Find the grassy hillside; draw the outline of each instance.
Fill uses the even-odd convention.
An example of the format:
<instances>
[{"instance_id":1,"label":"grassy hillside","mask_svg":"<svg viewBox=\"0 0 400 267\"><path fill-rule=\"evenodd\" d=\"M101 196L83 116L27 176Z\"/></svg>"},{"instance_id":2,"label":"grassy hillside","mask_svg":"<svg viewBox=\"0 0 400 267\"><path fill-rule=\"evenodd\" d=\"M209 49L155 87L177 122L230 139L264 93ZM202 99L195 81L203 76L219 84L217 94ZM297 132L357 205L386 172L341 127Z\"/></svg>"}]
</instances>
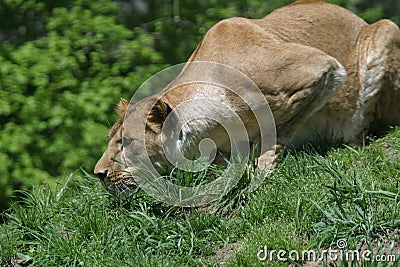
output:
<instances>
[{"instance_id":1,"label":"grassy hillside","mask_svg":"<svg viewBox=\"0 0 400 267\"><path fill-rule=\"evenodd\" d=\"M326 153L321 149L308 149L302 152L289 153L259 189L254 193L247 192L246 181L240 183L230 196L214 206L214 212L203 209L186 209L166 207L155 201L139 190L129 199L122 200L111 196L102 188L98 180L85 172L73 174L65 179L54 192L46 188L36 188L32 193L22 192L26 197L24 203L15 203L9 211L4 214L6 222L0 226L0 266L7 266L227 266L257 266L262 265L285 266L289 264L311 266L312 261L292 261L288 256L289 251L321 250L329 248L353 250L363 245L363 250L371 249L370 262L364 262L358 266L396 266L400 263L399 246L400 211L399 206L400 186L400 128L396 128L383 138L375 140L363 147L343 146L329 149ZM272 255L272 261L263 258L265 251L286 250L286 260L279 260L277 252ZM371 261L384 254L397 256L384 263ZM225 204L224 208L217 209L218 204Z\"/></svg>"}]
</instances>

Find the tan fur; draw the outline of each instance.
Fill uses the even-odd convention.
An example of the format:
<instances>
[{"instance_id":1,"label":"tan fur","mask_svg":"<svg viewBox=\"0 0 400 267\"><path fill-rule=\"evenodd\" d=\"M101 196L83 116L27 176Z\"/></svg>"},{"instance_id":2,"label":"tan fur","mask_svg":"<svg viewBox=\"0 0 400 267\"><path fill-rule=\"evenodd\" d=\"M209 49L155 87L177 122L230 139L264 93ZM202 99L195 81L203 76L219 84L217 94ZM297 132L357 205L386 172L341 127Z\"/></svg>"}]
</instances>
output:
<instances>
[{"instance_id":1,"label":"tan fur","mask_svg":"<svg viewBox=\"0 0 400 267\"><path fill-rule=\"evenodd\" d=\"M394 23L388 20L383 20L370 25L352 13L338 6L317 0L302 0L288 6L278 9L262 19L231 18L221 21L209 30L188 61L210 61L225 64L242 72L252 79L262 92L271 107L277 128L278 146L283 148L289 144L300 145L307 141L323 138L330 140L338 138L346 142L361 143L366 134L390 125L400 125L400 30ZM243 120L251 138L250 142L257 142L259 135L257 123L243 101L227 90L216 86L207 87L197 84L180 86L168 92L158 101L158 95L152 96L126 108L126 102L121 100L120 109L131 122L122 132L122 119L115 124L111 130L107 149L95 167L95 172L103 181L109 190L118 193L135 184L135 179L132 175L133 165L129 169L123 164L121 154L123 137L132 136L145 139L147 152L151 158L161 170L167 164L161 145L160 129L167 114L182 102L203 96L220 101L229 105L238 113ZM229 143L223 130L210 122L205 121L189 127L186 140L184 137L182 148L187 154L193 153L198 141L208 135L212 136L223 153L229 150ZM212 113L217 115L225 112L219 108L208 106L194 106L190 110L174 114L177 120L182 120L186 113L205 114ZM190 65L186 65L176 81L191 75L194 76L202 71ZM145 136L140 136L135 127L135 121L146 119L147 129ZM268 153L259 157L260 166L266 166L272 160ZM156 103L148 118L142 110ZM135 151L138 161L144 155L144 151ZM133 138L124 141L131 143Z\"/></svg>"}]
</instances>

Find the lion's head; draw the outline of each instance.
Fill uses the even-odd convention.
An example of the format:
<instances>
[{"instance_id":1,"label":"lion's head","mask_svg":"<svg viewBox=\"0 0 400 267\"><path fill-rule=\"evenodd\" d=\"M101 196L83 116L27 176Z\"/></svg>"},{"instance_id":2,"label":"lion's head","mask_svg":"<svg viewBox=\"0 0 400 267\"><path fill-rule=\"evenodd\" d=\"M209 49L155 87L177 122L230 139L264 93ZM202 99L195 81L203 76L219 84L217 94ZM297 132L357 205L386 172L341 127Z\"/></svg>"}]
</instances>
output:
<instances>
[{"instance_id":1,"label":"lion's head","mask_svg":"<svg viewBox=\"0 0 400 267\"><path fill-rule=\"evenodd\" d=\"M130 104L126 99L121 99L118 105L117 110L120 116L119 120L113 125L109 133L107 148L95 166L94 172L101 180L104 186L111 192L117 195L124 192L137 185L138 177L135 173L137 170L131 166L136 166L141 164L143 159L147 157L151 158L152 162L159 172L166 169L168 164L164 156L163 149L161 145L160 135L163 123L171 110L169 106L165 101L154 96L144 99L134 104ZM125 117L130 122L134 121L134 127L124 127ZM146 127L143 132L139 125L142 121ZM148 114L145 110L151 110Z\"/></svg>"}]
</instances>

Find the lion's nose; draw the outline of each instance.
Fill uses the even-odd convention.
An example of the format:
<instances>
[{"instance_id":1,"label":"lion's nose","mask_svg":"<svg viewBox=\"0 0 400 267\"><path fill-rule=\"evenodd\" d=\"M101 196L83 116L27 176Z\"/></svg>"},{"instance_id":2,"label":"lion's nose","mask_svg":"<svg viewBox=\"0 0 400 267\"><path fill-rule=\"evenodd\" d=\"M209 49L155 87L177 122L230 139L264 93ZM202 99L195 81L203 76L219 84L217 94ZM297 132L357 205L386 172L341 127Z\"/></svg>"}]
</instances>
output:
<instances>
[{"instance_id":1,"label":"lion's nose","mask_svg":"<svg viewBox=\"0 0 400 267\"><path fill-rule=\"evenodd\" d=\"M103 159L104 155L102 157L96 164L93 172L101 181L105 181L104 180L107 176L107 169L104 165L103 163Z\"/></svg>"},{"instance_id":2,"label":"lion's nose","mask_svg":"<svg viewBox=\"0 0 400 267\"><path fill-rule=\"evenodd\" d=\"M104 181L107 176L107 171L103 172L95 172L95 175L102 181Z\"/></svg>"}]
</instances>

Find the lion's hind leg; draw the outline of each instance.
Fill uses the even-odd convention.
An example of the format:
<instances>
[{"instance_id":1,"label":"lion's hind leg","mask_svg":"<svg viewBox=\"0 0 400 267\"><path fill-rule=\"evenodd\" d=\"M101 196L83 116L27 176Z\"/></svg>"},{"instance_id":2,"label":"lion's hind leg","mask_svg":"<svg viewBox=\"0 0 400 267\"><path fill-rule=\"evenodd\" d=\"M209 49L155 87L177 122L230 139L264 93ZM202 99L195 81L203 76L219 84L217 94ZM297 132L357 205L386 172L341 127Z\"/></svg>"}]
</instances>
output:
<instances>
[{"instance_id":1,"label":"lion's hind leg","mask_svg":"<svg viewBox=\"0 0 400 267\"><path fill-rule=\"evenodd\" d=\"M363 108L362 115L365 121L364 129L374 132L382 130L391 125L400 125L400 31L397 25L389 20L381 20L376 23L365 27L359 37L357 46L358 50L358 69L359 73L361 90L360 94Z\"/></svg>"}]
</instances>

